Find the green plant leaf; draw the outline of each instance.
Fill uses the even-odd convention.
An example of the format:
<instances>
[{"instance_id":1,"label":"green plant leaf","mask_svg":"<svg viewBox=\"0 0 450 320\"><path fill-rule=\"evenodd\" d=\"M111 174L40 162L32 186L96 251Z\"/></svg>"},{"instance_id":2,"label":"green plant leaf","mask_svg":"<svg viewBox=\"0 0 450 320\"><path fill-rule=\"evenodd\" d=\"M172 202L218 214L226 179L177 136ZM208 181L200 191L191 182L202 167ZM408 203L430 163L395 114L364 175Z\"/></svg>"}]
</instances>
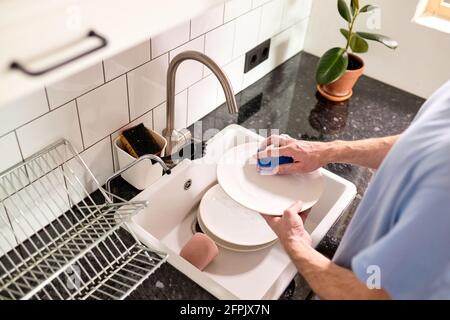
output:
<instances>
[{"instance_id":1,"label":"green plant leaf","mask_svg":"<svg viewBox=\"0 0 450 320\"><path fill-rule=\"evenodd\" d=\"M345 49L336 47L329 50L321 57L317 66L316 73L316 80L318 84L323 85L328 84L335 81L341 77L347 69L348 63L348 55Z\"/></svg>"},{"instance_id":2,"label":"green plant leaf","mask_svg":"<svg viewBox=\"0 0 450 320\"><path fill-rule=\"evenodd\" d=\"M360 12L364 13L372 11L378 9L379 7L375 5L367 5L363 7L362 7L360 11Z\"/></svg>"},{"instance_id":3,"label":"green plant leaf","mask_svg":"<svg viewBox=\"0 0 450 320\"><path fill-rule=\"evenodd\" d=\"M348 22L350 23L352 18L351 17L350 11L345 1L346 0L338 0L338 10L342 18L343 18Z\"/></svg>"},{"instance_id":4,"label":"green plant leaf","mask_svg":"<svg viewBox=\"0 0 450 320\"><path fill-rule=\"evenodd\" d=\"M398 42L386 36L378 34L362 32L357 32L358 35L363 38L368 40L375 41L379 42L392 49L396 49L398 46Z\"/></svg>"},{"instance_id":5,"label":"green plant leaf","mask_svg":"<svg viewBox=\"0 0 450 320\"><path fill-rule=\"evenodd\" d=\"M357 34L356 33L352 33L350 43L350 47L354 53L364 53L368 51L368 44L366 40L365 40Z\"/></svg>"},{"instance_id":6,"label":"green plant leaf","mask_svg":"<svg viewBox=\"0 0 450 320\"><path fill-rule=\"evenodd\" d=\"M349 31L345 29L341 28L340 31L343 36L344 36L347 41L348 41L349 35Z\"/></svg>"},{"instance_id":7,"label":"green plant leaf","mask_svg":"<svg viewBox=\"0 0 450 320\"><path fill-rule=\"evenodd\" d=\"M350 6L352 15L354 15L356 10L359 9L359 0L351 0L351 4Z\"/></svg>"}]
</instances>

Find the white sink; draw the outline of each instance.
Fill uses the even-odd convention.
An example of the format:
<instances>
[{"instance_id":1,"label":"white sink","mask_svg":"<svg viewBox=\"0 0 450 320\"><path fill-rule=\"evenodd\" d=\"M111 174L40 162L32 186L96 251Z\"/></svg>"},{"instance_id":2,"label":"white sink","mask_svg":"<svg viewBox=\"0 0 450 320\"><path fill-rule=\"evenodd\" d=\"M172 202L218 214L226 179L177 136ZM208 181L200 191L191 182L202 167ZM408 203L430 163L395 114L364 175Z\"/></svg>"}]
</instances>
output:
<instances>
[{"instance_id":1,"label":"white sink","mask_svg":"<svg viewBox=\"0 0 450 320\"><path fill-rule=\"evenodd\" d=\"M217 182L216 172L217 162L221 155L229 149L239 144L254 141L259 141L264 138L238 125L230 125L208 141L205 157L194 161L184 160L172 170L172 175L166 175L137 196L132 200L149 200L149 206L134 217L128 226L143 243L151 247L164 251L169 254L168 262L213 295L220 299L276 299L281 295L295 275L297 271L279 243L267 249L250 253L241 253L219 248L219 256L202 272L179 256L179 252L192 235L191 226L194 220L199 202L206 191ZM320 200L313 208L306 222L306 229L311 233L314 247L318 244L356 195L356 188L352 183L324 169L321 169L326 181L326 187Z\"/></svg>"}]
</instances>

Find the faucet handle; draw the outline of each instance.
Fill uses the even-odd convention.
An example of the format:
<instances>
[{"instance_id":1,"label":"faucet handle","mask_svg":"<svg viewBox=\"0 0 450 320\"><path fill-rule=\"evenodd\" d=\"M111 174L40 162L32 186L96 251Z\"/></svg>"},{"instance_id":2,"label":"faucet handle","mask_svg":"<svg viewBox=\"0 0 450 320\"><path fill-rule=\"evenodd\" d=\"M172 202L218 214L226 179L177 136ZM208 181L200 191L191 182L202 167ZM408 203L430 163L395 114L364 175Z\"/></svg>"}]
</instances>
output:
<instances>
[{"instance_id":1,"label":"faucet handle","mask_svg":"<svg viewBox=\"0 0 450 320\"><path fill-rule=\"evenodd\" d=\"M171 134L167 129L163 129L163 136L166 138L168 145L165 150L170 150L172 154L176 153L182 146L190 142L192 137L192 136L191 132L187 129L183 128L184 129L177 130L173 130Z\"/></svg>"}]
</instances>

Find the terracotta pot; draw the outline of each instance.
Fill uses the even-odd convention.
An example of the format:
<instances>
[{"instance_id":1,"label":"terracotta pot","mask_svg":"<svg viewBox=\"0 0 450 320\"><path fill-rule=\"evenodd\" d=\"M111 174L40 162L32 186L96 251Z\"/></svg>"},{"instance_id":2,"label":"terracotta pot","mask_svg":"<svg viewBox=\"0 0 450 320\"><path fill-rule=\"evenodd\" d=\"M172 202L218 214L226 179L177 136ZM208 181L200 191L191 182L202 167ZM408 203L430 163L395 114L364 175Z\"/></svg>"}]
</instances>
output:
<instances>
[{"instance_id":1,"label":"terracotta pot","mask_svg":"<svg viewBox=\"0 0 450 320\"><path fill-rule=\"evenodd\" d=\"M319 91L327 98L334 101L342 101L347 99L351 97L352 93L352 89L361 75L363 74L364 70L364 61L359 57L349 52L349 68L353 63L362 66L356 69L349 69L336 81L326 85L318 86Z\"/></svg>"}]
</instances>

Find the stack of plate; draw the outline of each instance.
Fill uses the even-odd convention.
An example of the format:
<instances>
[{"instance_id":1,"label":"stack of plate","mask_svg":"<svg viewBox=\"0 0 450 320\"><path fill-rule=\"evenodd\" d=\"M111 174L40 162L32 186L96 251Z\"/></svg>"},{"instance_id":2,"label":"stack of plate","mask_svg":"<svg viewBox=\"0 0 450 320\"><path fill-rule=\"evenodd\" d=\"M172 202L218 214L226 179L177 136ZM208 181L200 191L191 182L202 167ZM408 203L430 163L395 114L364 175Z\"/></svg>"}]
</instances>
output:
<instances>
[{"instance_id":1,"label":"stack of plate","mask_svg":"<svg viewBox=\"0 0 450 320\"><path fill-rule=\"evenodd\" d=\"M229 197L223 190L219 184L217 184L207 191L201 201L197 218L199 225L203 232L216 242L220 246L229 250L247 252L260 250L270 246L276 242L277 238L276 234L272 231L260 214L242 206Z\"/></svg>"},{"instance_id":2,"label":"stack of plate","mask_svg":"<svg viewBox=\"0 0 450 320\"><path fill-rule=\"evenodd\" d=\"M208 190L202 199L199 207L198 220L201 229L220 246L235 251L254 251L266 248L275 243L277 238L260 213L278 216L293 203L299 200L303 202L303 211L311 208L319 199L324 188L324 180L320 171L299 175L259 175L256 166L257 159L255 157L258 147L258 142L240 145L230 150L221 158L217 168L217 175L219 183Z\"/></svg>"}]
</instances>

